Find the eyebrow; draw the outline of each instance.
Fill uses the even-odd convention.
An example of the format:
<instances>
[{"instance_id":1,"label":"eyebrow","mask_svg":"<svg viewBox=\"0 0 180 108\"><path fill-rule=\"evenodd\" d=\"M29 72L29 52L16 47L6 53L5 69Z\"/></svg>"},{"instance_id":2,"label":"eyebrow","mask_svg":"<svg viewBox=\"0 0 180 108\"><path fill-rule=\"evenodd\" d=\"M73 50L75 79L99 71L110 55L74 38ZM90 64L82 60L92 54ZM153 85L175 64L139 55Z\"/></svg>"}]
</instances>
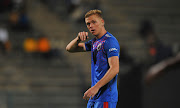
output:
<instances>
[{"instance_id":1,"label":"eyebrow","mask_svg":"<svg viewBox=\"0 0 180 108\"><path fill-rule=\"evenodd\" d=\"M96 22L96 20L90 20L92 21L86 22L86 24L92 22Z\"/></svg>"}]
</instances>

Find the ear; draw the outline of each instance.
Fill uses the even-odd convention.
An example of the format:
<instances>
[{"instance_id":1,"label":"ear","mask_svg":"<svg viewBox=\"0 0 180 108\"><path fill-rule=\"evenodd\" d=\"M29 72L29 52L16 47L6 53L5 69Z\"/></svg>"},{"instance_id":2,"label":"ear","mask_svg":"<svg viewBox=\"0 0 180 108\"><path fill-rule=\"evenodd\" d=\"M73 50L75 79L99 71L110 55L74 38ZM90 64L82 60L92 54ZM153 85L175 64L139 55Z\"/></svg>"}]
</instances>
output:
<instances>
[{"instance_id":1,"label":"ear","mask_svg":"<svg viewBox=\"0 0 180 108\"><path fill-rule=\"evenodd\" d=\"M101 22L104 27L105 23L104 19L101 19Z\"/></svg>"}]
</instances>

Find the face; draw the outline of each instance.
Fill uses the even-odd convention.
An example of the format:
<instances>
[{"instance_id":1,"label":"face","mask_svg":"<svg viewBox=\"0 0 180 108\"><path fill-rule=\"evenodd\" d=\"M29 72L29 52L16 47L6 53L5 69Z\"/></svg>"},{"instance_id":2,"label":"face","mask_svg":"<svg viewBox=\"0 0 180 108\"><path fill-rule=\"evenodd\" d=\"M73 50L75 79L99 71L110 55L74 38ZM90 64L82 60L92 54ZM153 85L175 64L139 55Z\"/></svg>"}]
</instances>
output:
<instances>
[{"instance_id":1,"label":"face","mask_svg":"<svg viewBox=\"0 0 180 108\"><path fill-rule=\"evenodd\" d=\"M96 15L92 15L86 18L85 19L85 20L87 27L91 33L95 36L99 36L100 35L102 30L104 27L104 20Z\"/></svg>"}]
</instances>

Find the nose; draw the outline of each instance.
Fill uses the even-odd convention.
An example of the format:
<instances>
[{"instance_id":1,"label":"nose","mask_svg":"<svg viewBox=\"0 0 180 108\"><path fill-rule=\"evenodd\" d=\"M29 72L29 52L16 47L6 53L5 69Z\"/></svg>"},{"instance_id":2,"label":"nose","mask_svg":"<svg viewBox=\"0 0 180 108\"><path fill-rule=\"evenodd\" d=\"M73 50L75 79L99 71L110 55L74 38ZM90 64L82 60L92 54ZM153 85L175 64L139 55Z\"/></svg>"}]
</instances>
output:
<instances>
[{"instance_id":1,"label":"nose","mask_svg":"<svg viewBox=\"0 0 180 108\"><path fill-rule=\"evenodd\" d=\"M93 24L90 24L90 28L94 27L93 26Z\"/></svg>"}]
</instances>

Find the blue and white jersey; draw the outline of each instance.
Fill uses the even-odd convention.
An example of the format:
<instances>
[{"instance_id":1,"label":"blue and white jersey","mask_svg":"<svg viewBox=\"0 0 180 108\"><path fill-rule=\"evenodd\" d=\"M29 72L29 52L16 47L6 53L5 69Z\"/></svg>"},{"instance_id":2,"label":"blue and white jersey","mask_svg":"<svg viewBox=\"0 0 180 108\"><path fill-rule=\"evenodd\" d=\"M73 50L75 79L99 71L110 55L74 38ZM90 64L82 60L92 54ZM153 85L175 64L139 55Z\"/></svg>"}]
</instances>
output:
<instances>
[{"instance_id":1,"label":"blue and white jersey","mask_svg":"<svg viewBox=\"0 0 180 108\"><path fill-rule=\"evenodd\" d=\"M85 43L86 51L91 51L91 75L92 85L90 86L93 86L105 75L109 68L108 58L109 58L113 56L117 56L119 57L120 48L119 44L117 40L113 35L108 32L99 39L94 38ZM117 102L118 100L117 82L117 74L111 81L101 88L100 89L98 93L93 97L95 98L88 100L91 101L110 102Z\"/></svg>"}]
</instances>

